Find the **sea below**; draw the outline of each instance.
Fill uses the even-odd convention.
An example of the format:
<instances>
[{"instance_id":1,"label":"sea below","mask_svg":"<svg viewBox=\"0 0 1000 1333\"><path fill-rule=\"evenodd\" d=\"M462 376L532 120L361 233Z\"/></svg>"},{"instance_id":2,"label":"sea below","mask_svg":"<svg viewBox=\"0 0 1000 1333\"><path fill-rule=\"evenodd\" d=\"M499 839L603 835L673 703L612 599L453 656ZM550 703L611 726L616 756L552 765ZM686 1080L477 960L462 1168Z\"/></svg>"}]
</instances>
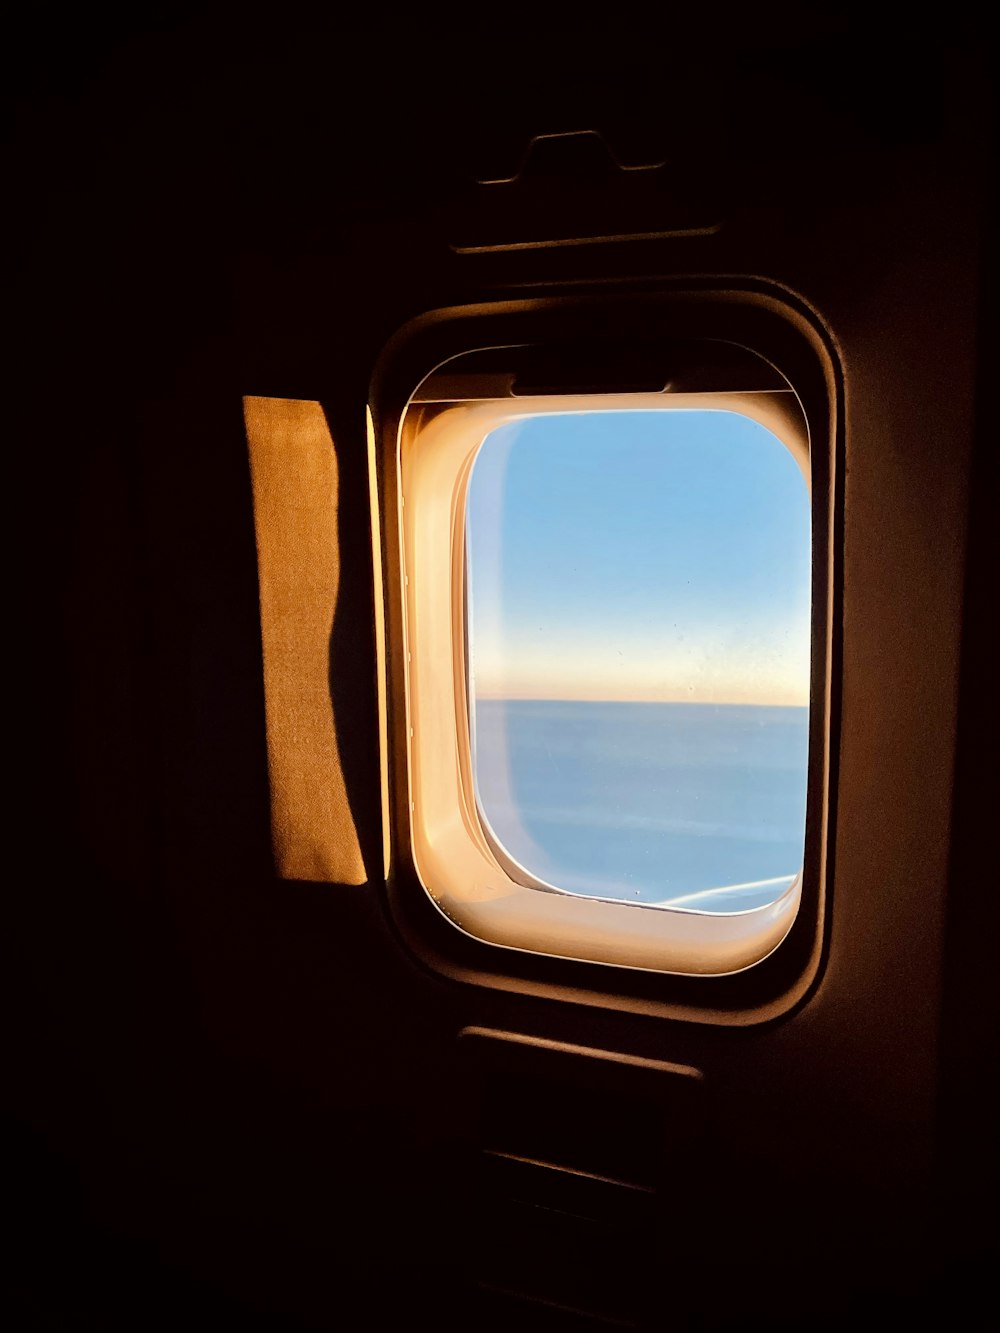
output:
<instances>
[{"instance_id":1,"label":"sea below","mask_svg":"<svg viewBox=\"0 0 1000 1333\"><path fill-rule=\"evenodd\" d=\"M808 708L705 704L477 699L475 706L474 748L478 803L493 836L510 858L544 883L576 894L715 912L745 911L777 900L800 871L803 857L808 749Z\"/></svg>"}]
</instances>

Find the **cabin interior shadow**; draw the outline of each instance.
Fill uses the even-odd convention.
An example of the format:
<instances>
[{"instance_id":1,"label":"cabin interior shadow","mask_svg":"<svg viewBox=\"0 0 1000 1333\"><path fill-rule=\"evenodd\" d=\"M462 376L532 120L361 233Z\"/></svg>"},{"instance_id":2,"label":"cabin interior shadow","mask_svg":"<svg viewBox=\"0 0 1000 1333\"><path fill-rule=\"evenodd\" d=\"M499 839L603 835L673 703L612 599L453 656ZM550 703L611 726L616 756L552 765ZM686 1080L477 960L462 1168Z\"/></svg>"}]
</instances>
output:
<instances>
[{"instance_id":1,"label":"cabin interior shadow","mask_svg":"<svg viewBox=\"0 0 1000 1333\"><path fill-rule=\"evenodd\" d=\"M211 5L176 13L29 21L14 46L9 102L13 276L8 601L15 614L4 863L11 962L4 1125L8 1266L0 1305L11 1329L316 1330L410 1324L447 1329L839 1329L847 1322L968 1324L992 1300L995 1198L992 775L992 369L996 353L995 93L981 34L947 14L891 43L834 15L803 17L797 30L766 16L588 27L582 16L554 40L493 14L438 40L422 17L274 15L259 32ZM586 319L618 345L611 387L624 375L619 311L639 302L687 302L708 338L775 324L822 353L824 515L819 573L830 763L813 771L809 863L825 884L810 929L735 978L662 973L490 943L456 927L414 866L403 613L397 422L424 377L450 357L529 343L533 321ZM328 568L271 569L245 403L305 405L325 447L330 569L303 676L295 620ZM330 847L297 860L275 834L279 795L306 789ZM291 513L309 490L277 447L269 457ZM365 423L370 408L376 431L377 529ZM382 755L379 689L388 681L389 715ZM386 615L384 662L377 649L376 608Z\"/></svg>"}]
</instances>

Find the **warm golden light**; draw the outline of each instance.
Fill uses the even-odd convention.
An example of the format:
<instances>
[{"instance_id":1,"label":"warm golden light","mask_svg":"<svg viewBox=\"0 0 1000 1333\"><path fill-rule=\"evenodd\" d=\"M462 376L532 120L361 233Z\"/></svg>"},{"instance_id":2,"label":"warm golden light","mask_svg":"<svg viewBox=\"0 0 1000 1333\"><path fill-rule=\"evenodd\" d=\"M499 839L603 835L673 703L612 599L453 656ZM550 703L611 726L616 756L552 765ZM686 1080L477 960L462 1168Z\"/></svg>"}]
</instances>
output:
<instances>
[{"instance_id":1,"label":"warm golden light","mask_svg":"<svg viewBox=\"0 0 1000 1333\"><path fill-rule=\"evenodd\" d=\"M369 493L372 521L372 543L378 703L382 820L383 862L384 877L388 879L391 861L390 816L388 764L388 723L386 671L385 612L383 598L383 584L377 465L374 426L370 409L366 408L366 426L369 476Z\"/></svg>"},{"instance_id":2,"label":"warm golden light","mask_svg":"<svg viewBox=\"0 0 1000 1333\"><path fill-rule=\"evenodd\" d=\"M726 913L652 902L641 904L537 889L551 886L497 854L497 843L477 809L469 730L468 682L473 678L477 697L585 699L632 698L693 702L806 703L807 660L780 664L710 653L698 675L697 699L686 691L694 675L689 664L650 654L647 639L631 673L621 673L619 656L631 646L620 636L595 652L593 637L579 654L526 653L514 673L502 653L491 654L489 636L473 641L467 633L466 584L467 505L471 472L483 439L503 425L534 414L695 409L738 413L770 430L796 461L809 485L808 436L794 396L777 394L692 394L674 395L587 396L477 400L442 407L414 402L404 418L399 436L401 549L409 755L408 774L413 859L419 878L443 914L470 936L515 949L660 971L719 975L752 966L780 943L796 917L802 888L798 875L767 905Z\"/></svg>"},{"instance_id":3,"label":"warm golden light","mask_svg":"<svg viewBox=\"0 0 1000 1333\"><path fill-rule=\"evenodd\" d=\"M338 477L336 453L323 409L318 402L247 396L244 410L251 469L258 562L273 847L277 871L284 878L358 885L367 880L342 770L330 684L330 642L340 578L337 514Z\"/></svg>"}]
</instances>

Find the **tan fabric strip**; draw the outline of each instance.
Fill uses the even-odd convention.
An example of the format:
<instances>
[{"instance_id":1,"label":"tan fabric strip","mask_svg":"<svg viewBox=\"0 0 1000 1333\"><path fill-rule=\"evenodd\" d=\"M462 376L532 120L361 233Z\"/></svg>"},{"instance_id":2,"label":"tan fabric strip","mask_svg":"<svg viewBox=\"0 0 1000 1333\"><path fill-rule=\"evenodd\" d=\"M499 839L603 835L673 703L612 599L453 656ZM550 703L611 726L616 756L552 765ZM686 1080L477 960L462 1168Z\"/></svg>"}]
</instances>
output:
<instances>
[{"instance_id":1,"label":"tan fabric strip","mask_svg":"<svg viewBox=\"0 0 1000 1333\"><path fill-rule=\"evenodd\" d=\"M324 412L318 402L247 396L244 407L252 480L259 578L273 850L279 875L284 878L358 885L367 878L342 772L330 684L330 638L338 592L340 565L337 520L338 475L336 453Z\"/></svg>"}]
</instances>

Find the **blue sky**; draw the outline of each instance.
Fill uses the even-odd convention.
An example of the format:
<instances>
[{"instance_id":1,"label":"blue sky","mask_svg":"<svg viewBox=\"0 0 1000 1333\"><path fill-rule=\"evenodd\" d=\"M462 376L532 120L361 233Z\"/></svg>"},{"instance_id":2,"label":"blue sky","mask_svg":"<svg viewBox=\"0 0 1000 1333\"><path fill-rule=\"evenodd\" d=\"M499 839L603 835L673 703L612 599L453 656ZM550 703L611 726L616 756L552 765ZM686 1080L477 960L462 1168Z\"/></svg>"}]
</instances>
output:
<instances>
[{"instance_id":1,"label":"blue sky","mask_svg":"<svg viewBox=\"0 0 1000 1333\"><path fill-rule=\"evenodd\" d=\"M810 598L809 496L800 467L782 443L767 428L734 411L673 410L551 413L503 426L488 435L474 465L467 504L473 685L480 697L647 699L726 703L807 704Z\"/></svg>"}]
</instances>

